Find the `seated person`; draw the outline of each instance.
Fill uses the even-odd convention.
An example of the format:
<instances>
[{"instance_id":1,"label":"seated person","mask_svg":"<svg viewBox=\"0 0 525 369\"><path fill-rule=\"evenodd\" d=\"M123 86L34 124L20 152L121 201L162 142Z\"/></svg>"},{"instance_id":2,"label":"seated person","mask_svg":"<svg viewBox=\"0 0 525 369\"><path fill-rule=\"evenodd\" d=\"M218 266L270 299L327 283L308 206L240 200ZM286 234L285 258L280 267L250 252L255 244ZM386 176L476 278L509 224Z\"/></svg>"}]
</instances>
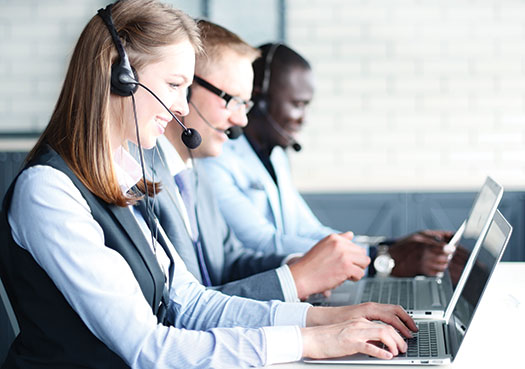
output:
<instances>
[{"instance_id":1,"label":"seated person","mask_svg":"<svg viewBox=\"0 0 525 369\"><path fill-rule=\"evenodd\" d=\"M222 154L218 157L202 160L202 164L211 179L220 208L227 222L245 247L266 253L279 252L305 252L323 237L336 231L321 224L309 208L292 183L288 159L285 150L290 147L299 149L295 136L304 122L307 107L313 97L314 89L313 76L310 64L300 55L285 45L277 44L268 44L260 47L263 55L253 63L254 75L254 86L252 96L255 107L248 113L249 123L244 130L244 135L234 141L225 142ZM449 232L433 231L423 231L393 242L388 251L395 262L392 274L399 276L411 276L419 274L435 275L446 268L448 258L442 247L451 236ZM374 259L376 252L375 248L370 248L370 256Z\"/></svg>"},{"instance_id":2,"label":"seated person","mask_svg":"<svg viewBox=\"0 0 525 369\"><path fill-rule=\"evenodd\" d=\"M206 286L212 286L224 293L262 300L298 301L312 294L326 291L348 279L357 280L361 278L370 260L364 249L350 242L351 233L332 235L318 242L302 258L297 258L291 266L285 264L292 258L284 252L264 254L245 247L238 241L219 210L211 188L215 185L204 170L198 171L199 163L192 164L192 158L201 158L218 155L227 136L226 132L246 125L253 78L252 62L259 56L259 51L246 43L233 33L213 23L201 20L198 24L205 53L196 56L195 77L189 96L189 115L182 118L185 125L196 129L202 135L202 143L195 149L190 151L181 141L182 127L173 121L166 128L165 135L159 138L157 148L146 153L146 160L157 177L164 184L163 191L157 196L156 211L161 224L191 273ZM209 89L217 88L234 97L227 100ZM188 203L188 191L192 194L192 204Z\"/></svg>"},{"instance_id":3,"label":"seated person","mask_svg":"<svg viewBox=\"0 0 525 369\"><path fill-rule=\"evenodd\" d=\"M62 89L49 123L7 192L0 216L0 273L20 326L20 332L10 348L2 368L224 368L258 366L297 360L303 356L318 358L341 356L360 352L387 359L407 350L402 335L409 337L416 326L405 311L394 305L367 304L337 308L318 308L304 303L264 302L227 295L204 288L188 271L150 209L160 185L146 180L144 165L136 162L127 151L128 142L151 149L172 117L159 101L182 117L187 114L186 90L193 79L195 56L201 50L198 29L190 17L154 0L122 0L100 10L85 27L74 49ZM386 350L373 345L376 341L384 342Z\"/></svg>"}]
</instances>

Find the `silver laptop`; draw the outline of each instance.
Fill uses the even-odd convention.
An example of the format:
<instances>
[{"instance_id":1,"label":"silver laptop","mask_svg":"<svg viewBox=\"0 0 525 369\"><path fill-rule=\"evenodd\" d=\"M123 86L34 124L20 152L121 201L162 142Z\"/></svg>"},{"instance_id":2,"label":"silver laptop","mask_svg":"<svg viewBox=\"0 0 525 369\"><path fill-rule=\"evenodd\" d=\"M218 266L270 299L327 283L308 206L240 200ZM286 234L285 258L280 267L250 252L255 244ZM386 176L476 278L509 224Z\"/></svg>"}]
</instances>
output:
<instances>
[{"instance_id":1,"label":"silver laptop","mask_svg":"<svg viewBox=\"0 0 525 369\"><path fill-rule=\"evenodd\" d=\"M442 276L434 277L418 276L410 278L397 278L393 277L385 278L364 278L358 282L347 282L332 291L331 296L327 298L321 295L312 296L308 301L316 305L337 306L362 303L370 301L400 305L414 318L424 318L435 319L442 318L459 281L465 274L465 268L472 259L470 255L475 246L481 244L503 194L503 187L488 176L475 199L466 220L459 228L446 247L453 247L457 243L461 244L468 254L466 256L462 265L446 271Z\"/></svg>"},{"instance_id":2,"label":"silver laptop","mask_svg":"<svg viewBox=\"0 0 525 369\"><path fill-rule=\"evenodd\" d=\"M453 297L442 319L438 320L431 320L425 319L416 321L419 331L414 334L413 338L407 339L408 347L407 352L399 355L390 360L382 360L363 354L358 354L341 358L317 360L305 359L305 362L311 363L395 365L439 365L453 362L461 346L464 337L471 323L477 307L494 269L501 258L512 232L512 228L498 210L482 243L474 249L472 263L467 267L466 278L459 281Z\"/></svg>"}]
</instances>

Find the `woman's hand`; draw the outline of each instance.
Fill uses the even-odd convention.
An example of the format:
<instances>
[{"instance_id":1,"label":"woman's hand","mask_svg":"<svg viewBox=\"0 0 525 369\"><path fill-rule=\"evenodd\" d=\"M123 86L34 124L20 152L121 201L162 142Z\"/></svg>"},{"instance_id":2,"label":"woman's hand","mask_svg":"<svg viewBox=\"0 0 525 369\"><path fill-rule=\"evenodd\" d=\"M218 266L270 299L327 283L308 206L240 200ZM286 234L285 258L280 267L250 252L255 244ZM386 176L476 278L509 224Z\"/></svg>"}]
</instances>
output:
<instances>
[{"instance_id":1,"label":"woman's hand","mask_svg":"<svg viewBox=\"0 0 525 369\"><path fill-rule=\"evenodd\" d=\"M382 304L369 302L363 304L338 307L313 307L308 310L306 322L306 327L315 326L336 324L358 318L364 318L368 320L376 320L381 321L390 325L406 337L411 337L411 331L417 331L417 327L411 317L406 313L402 307L396 305Z\"/></svg>"},{"instance_id":2,"label":"woman's hand","mask_svg":"<svg viewBox=\"0 0 525 369\"><path fill-rule=\"evenodd\" d=\"M303 340L303 356L316 359L339 357L359 353L361 353L383 359L390 359L402 352L406 352L407 348L406 343L393 327L388 325L372 322L364 318L356 318L346 322L332 325L303 328L301 329ZM387 349L381 348L375 343L383 343Z\"/></svg>"}]
</instances>

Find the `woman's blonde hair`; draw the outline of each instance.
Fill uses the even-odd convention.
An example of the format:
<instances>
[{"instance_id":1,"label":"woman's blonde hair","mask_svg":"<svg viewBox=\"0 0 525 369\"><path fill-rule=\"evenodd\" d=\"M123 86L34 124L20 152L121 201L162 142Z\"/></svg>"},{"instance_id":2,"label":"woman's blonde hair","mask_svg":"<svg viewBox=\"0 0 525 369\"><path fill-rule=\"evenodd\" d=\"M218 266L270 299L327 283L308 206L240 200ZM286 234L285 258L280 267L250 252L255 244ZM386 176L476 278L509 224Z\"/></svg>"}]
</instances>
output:
<instances>
[{"instance_id":1,"label":"woman's blonde hair","mask_svg":"<svg viewBox=\"0 0 525 369\"><path fill-rule=\"evenodd\" d=\"M49 123L27 158L27 162L31 161L40 151L44 145L48 144L63 158L73 172L91 192L108 203L124 206L134 202L136 198L124 195L119 186L113 169L110 142L110 124L119 124L110 120L110 87L111 65L118 60L118 54L107 27L99 16L95 15L85 27L74 49L62 89ZM155 0L121 0L116 2L112 8L112 15L116 30L129 57L131 65L138 71L146 65L159 60L162 55L162 47L189 40L198 55L202 50L198 28L194 20L181 11L174 9ZM116 99L130 99L113 95Z\"/></svg>"}]
</instances>

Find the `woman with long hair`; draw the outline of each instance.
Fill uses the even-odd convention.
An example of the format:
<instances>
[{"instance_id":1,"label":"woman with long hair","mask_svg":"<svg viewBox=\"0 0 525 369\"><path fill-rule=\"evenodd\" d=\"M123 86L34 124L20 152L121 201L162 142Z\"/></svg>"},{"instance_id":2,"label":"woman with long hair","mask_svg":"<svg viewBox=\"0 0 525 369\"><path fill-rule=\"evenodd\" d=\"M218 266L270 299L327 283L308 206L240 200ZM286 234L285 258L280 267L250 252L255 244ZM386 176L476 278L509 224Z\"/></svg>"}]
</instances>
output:
<instances>
[{"instance_id":1,"label":"woman with long hair","mask_svg":"<svg viewBox=\"0 0 525 369\"><path fill-rule=\"evenodd\" d=\"M187 115L186 91L193 79L195 54L201 51L198 30L193 20L183 13L153 0L124 0L109 6L91 19L80 36L71 59L62 90L49 123L5 197L2 213L3 241L0 245L0 271L20 325L20 333L12 345L3 368L166 368L259 366L296 360L303 356L322 358L362 352L388 359L407 347L394 327L407 337L416 327L409 317L400 307L373 304L336 308L324 308L273 301L263 302L228 296L203 288L188 272L150 210L161 184L146 181L143 168L128 152L126 143L131 142L140 147L151 148L173 118L169 111L181 116ZM382 341L389 348L381 349L370 341ZM382 320L390 325L374 323L370 320Z\"/></svg>"}]
</instances>

